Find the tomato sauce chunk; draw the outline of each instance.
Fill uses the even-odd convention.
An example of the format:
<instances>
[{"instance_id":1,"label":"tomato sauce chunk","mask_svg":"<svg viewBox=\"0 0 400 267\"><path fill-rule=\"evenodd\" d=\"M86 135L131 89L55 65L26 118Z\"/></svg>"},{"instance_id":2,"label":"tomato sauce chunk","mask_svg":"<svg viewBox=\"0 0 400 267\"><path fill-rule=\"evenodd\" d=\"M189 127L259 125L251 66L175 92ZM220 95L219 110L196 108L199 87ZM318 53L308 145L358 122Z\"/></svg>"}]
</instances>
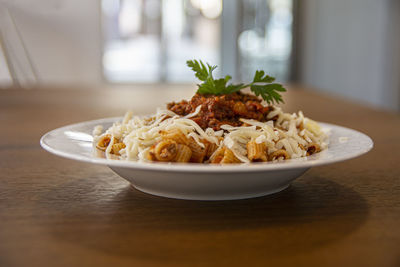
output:
<instances>
[{"instance_id":1,"label":"tomato sauce chunk","mask_svg":"<svg viewBox=\"0 0 400 267\"><path fill-rule=\"evenodd\" d=\"M267 115L270 110L270 107L262 105L262 100L256 96L242 93L240 92L235 92L235 93L223 95L207 95L195 94L190 101L183 100L177 103L173 102L167 104L168 109L179 115L184 116L194 112L199 105L201 105L201 110L195 117L190 118L198 124L202 129L211 128L215 130L220 130L221 125L227 124L233 126L241 126L244 124L239 119L241 118L257 120L263 122L267 121Z\"/></svg>"}]
</instances>

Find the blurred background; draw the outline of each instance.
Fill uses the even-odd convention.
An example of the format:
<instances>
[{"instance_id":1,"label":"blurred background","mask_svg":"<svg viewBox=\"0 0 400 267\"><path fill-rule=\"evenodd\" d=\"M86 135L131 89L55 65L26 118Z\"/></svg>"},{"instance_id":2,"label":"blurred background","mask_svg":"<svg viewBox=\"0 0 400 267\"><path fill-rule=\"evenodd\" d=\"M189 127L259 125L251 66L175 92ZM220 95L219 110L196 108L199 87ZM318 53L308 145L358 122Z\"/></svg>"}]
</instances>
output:
<instances>
[{"instance_id":1,"label":"blurred background","mask_svg":"<svg viewBox=\"0 0 400 267\"><path fill-rule=\"evenodd\" d=\"M250 80L257 69L263 69L281 82L301 84L312 89L383 109L400 111L400 1L394 0L199 0L65 0L0 0L0 88L16 87L31 88L39 85L51 87L108 88L112 91L113 85L152 84L192 84L196 82L192 72L184 65L187 59L201 59L218 66L216 75L230 74L237 81Z\"/></svg>"}]
</instances>

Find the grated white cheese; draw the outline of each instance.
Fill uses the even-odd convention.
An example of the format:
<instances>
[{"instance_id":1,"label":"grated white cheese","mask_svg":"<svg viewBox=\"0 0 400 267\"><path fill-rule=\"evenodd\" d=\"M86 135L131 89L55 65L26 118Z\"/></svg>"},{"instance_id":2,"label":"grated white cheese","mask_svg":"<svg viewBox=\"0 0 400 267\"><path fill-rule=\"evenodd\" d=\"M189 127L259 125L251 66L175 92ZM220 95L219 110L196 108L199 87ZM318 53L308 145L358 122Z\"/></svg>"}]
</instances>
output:
<instances>
[{"instance_id":1,"label":"grated white cheese","mask_svg":"<svg viewBox=\"0 0 400 267\"><path fill-rule=\"evenodd\" d=\"M306 147L310 143L318 143L323 150L327 147L328 143L327 135L323 132L317 123L305 117L301 111L293 114L285 113L278 107L273 107L272 111L268 114L267 118L272 120L264 122L248 119L239 119L249 126L236 127L229 125L222 125L220 131L215 131L208 127L205 131L194 121L190 119L195 116L200 112L201 106L198 106L194 112L183 117L176 114L169 110L158 109L155 115L151 117L143 117L133 116L133 112L127 112L121 122L116 122L101 135L109 134L112 136L111 141L106 150L106 157L111 158L110 153L115 139L122 140L126 147L120 150L118 158L124 160L136 160L140 161L145 160L151 146L152 146L161 140L161 131L174 129L178 129L183 132L186 136L193 138L198 145L204 148L206 146L200 141L203 140L217 144L218 148L224 146L230 149L239 160L243 162L249 162L247 155L247 143L253 139L257 144L265 143L269 154L279 149L285 149L291 158L297 158L306 156L306 151L302 150L299 145ZM96 126L93 131L94 139L98 140L103 130L102 127Z\"/></svg>"}]
</instances>

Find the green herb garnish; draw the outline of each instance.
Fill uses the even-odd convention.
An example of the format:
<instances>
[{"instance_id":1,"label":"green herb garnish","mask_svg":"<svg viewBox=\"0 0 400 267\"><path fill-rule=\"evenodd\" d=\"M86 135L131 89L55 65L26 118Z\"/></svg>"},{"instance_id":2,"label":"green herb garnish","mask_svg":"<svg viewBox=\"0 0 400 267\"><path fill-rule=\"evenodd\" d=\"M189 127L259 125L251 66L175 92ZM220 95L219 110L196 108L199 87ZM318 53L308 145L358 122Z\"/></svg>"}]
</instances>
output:
<instances>
[{"instance_id":1,"label":"green herb garnish","mask_svg":"<svg viewBox=\"0 0 400 267\"><path fill-rule=\"evenodd\" d=\"M212 66L208 63L204 64L201 60L187 60L187 66L189 67L195 72L195 76L204 83L198 84L198 88L197 93L202 94L212 94L217 95L234 93L250 86L250 90L257 96L260 96L269 104L284 102L279 92L284 92L287 90L280 84L276 83L272 83L276 79L268 75L262 70L257 70L252 82L248 84L228 84L228 82L232 77L228 75L223 78L218 79L214 79L212 73L218 66Z\"/></svg>"}]
</instances>

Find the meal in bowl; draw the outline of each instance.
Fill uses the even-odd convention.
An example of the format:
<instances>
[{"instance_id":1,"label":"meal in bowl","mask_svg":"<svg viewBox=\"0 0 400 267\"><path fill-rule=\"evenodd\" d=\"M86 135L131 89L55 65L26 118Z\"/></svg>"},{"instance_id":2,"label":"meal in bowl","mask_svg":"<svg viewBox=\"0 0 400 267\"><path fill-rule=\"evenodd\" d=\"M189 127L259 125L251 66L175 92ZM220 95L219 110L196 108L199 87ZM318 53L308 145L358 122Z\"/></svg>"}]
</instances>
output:
<instances>
[{"instance_id":1,"label":"meal in bowl","mask_svg":"<svg viewBox=\"0 0 400 267\"><path fill-rule=\"evenodd\" d=\"M316 122L305 117L301 111L291 114L284 112L276 105L283 101L280 92L286 91L281 84L275 83L273 77L266 75L264 71L256 71L253 81L248 84L229 84L230 76L214 80L212 73L216 67L196 60L191 60L186 63L194 71L196 76L201 82L195 95L190 100L168 103L166 109L158 109L154 115L145 117L133 116L133 112L127 112L122 120L115 123L103 132L102 126L96 126L93 132L94 140L93 145L95 150L102 153L106 158L123 160L142 161L177 162L210 163L218 164L275 161L304 157L321 151L327 148L328 138ZM248 87L255 94L244 93L240 91Z\"/></svg>"}]
</instances>

